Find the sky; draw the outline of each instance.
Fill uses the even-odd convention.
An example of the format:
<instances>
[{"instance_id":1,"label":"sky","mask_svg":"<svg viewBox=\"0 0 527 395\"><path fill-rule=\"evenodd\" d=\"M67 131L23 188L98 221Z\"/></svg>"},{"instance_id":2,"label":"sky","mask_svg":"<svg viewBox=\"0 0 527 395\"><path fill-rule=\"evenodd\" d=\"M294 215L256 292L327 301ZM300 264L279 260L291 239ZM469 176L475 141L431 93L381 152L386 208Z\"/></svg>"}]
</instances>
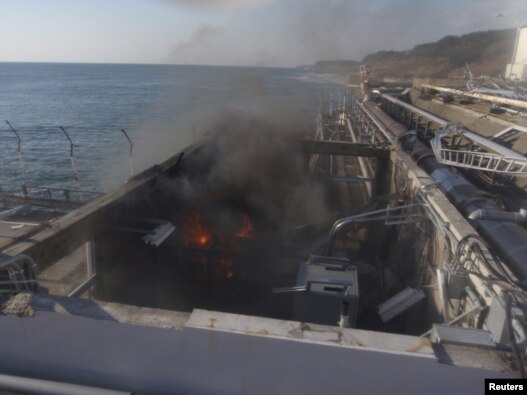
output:
<instances>
[{"instance_id":1,"label":"sky","mask_svg":"<svg viewBox=\"0 0 527 395\"><path fill-rule=\"evenodd\" d=\"M312 64L319 60L351 59L360 61L366 54L381 50L407 50L417 44L437 40L446 35L457 35L474 31L510 28L527 21L527 0L227 0L0 0L0 61L120 63L196 64L293 67L302 64ZM502 18L494 18L497 13L503 14Z\"/></svg>"}]
</instances>

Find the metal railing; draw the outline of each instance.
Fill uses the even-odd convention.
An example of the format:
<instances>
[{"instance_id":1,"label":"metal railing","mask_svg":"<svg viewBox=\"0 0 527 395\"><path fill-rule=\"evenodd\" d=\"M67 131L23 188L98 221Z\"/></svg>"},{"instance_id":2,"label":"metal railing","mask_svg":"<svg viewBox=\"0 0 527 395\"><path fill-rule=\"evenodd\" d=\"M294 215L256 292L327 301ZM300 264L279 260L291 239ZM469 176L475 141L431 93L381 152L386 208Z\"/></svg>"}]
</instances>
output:
<instances>
[{"instance_id":1,"label":"metal railing","mask_svg":"<svg viewBox=\"0 0 527 395\"><path fill-rule=\"evenodd\" d=\"M492 138L488 138L472 132L457 124L449 123L445 120L389 95L382 95L381 100L383 109L394 118L408 127L413 127L426 138L430 138L430 144L436 158L440 163L466 169L513 176L527 176L527 157L499 143Z\"/></svg>"},{"instance_id":2,"label":"metal railing","mask_svg":"<svg viewBox=\"0 0 527 395\"><path fill-rule=\"evenodd\" d=\"M467 131L455 124L450 124L436 131L434 138L430 140L431 147L439 163L461 168L496 173L513 176L527 176L527 158L520 154L491 140ZM462 146L459 144L465 142Z\"/></svg>"},{"instance_id":3,"label":"metal railing","mask_svg":"<svg viewBox=\"0 0 527 395\"><path fill-rule=\"evenodd\" d=\"M393 225L401 225L414 223L419 220L426 217L422 210L428 206L423 203L413 203L392 207L387 207L383 209L371 211L340 219L335 222L331 230L326 243L324 251L324 256L331 256L335 242L337 236L350 227L360 223L376 221L384 222L386 226Z\"/></svg>"},{"instance_id":4,"label":"metal railing","mask_svg":"<svg viewBox=\"0 0 527 395\"><path fill-rule=\"evenodd\" d=\"M35 273L36 263L27 255L21 254L14 257L0 257L0 293L7 294L12 294L25 291L36 291L38 288L38 284Z\"/></svg>"},{"instance_id":5,"label":"metal railing","mask_svg":"<svg viewBox=\"0 0 527 395\"><path fill-rule=\"evenodd\" d=\"M39 206L50 207L54 211L58 209L73 209L103 194L101 193L82 189L80 177L76 162L75 149L78 145L74 140L68 129L62 126L53 126L33 127L34 129L23 128L24 133L20 133L18 129L10 122L5 120L8 129L0 129L0 133L9 133L14 135L17 140L16 149L21 169L22 185L16 185L0 184L0 200L7 208L11 204L16 203L32 204ZM33 132L40 129L49 131L60 130L67 140L69 145L69 157L74 180L76 184L76 188L60 188L43 186L39 187L31 185L29 173L23 154L23 144L25 141L23 137L25 133ZM125 130L121 128L120 132L125 136L129 146L128 160L129 174L131 178L134 174L133 165L133 141Z\"/></svg>"},{"instance_id":6,"label":"metal railing","mask_svg":"<svg viewBox=\"0 0 527 395\"><path fill-rule=\"evenodd\" d=\"M4 202L4 206L8 207L14 204L28 204L34 206L47 208L54 211L61 210L70 210L79 207L85 203L98 197L104 194L100 192L65 188L45 187L41 187L22 185L21 187L7 184L0 184L0 202Z\"/></svg>"}]
</instances>

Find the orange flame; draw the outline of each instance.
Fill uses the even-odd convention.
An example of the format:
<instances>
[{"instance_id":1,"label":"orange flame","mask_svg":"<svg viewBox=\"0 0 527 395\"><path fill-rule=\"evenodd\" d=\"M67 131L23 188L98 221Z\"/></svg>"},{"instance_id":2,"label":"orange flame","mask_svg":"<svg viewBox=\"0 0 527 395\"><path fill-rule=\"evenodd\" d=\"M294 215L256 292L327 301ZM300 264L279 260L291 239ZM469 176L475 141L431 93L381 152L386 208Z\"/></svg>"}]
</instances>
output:
<instances>
[{"instance_id":1,"label":"orange flame","mask_svg":"<svg viewBox=\"0 0 527 395\"><path fill-rule=\"evenodd\" d=\"M194 210L186 215L184 222L184 241L185 245L189 246L206 247L212 240L212 234L211 230L207 227L200 215L199 210Z\"/></svg>"},{"instance_id":2,"label":"orange flame","mask_svg":"<svg viewBox=\"0 0 527 395\"><path fill-rule=\"evenodd\" d=\"M216 260L216 275L220 277L225 279L230 280L234 278L234 264L233 260L227 257L221 257Z\"/></svg>"},{"instance_id":3,"label":"orange flame","mask_svg":"<svg viewBox=\"0 0 527 395\"><path fill-rule=\"evenodd\" d=\"M242 223L242 227L237 231L236 236L242 238L251 238L254 232L254 228L250 219L249 215L245 214L247 213L242 213L242 217L243 221Z\"/></svg>"},{"instance_id":4,"label":"orange flame","mask_svg":"<svg viewBox=\"0 0 527 395\"><path fill-rule=\"evenodd\" d=\"M237 251L241 248L233 238L238 238L247 239L253 236L255 229L248 214L242 212L239 228L231 233L225 234L220 233L220 229L202 217L198 209L188 211L184 218L184 244L191 247L206 248L214 239L218 244L219 249Z\"/></svg>"}]
</instances>

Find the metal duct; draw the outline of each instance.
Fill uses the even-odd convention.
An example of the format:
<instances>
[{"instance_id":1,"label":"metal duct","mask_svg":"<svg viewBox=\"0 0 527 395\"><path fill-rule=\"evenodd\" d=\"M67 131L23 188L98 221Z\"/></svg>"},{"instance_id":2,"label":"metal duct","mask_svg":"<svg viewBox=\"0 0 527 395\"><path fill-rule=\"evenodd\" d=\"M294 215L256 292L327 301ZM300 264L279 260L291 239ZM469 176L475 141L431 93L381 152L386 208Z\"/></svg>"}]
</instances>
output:
<instances>
[{"instance_id":1,"label":"metal duct","mask_svg":"<svg viewBox=\"0 0 527 395\"><path fill-rule=\"evenodd\" d=\"M397 141L398 138L408 132L408 129L403 125L397 122L392 118L388 115L373 102L365 102L364 106L379 120L392 135L394 137L393 141Z\"/></svg>"},{"instance_id":2,"label":"metal duct","mask_svg":"<svg viewBox=\"0 0 527 395\"><path fill-rule=\"evenodd\" d=\"M469 219L475 220L476 219L492 220L499 221L522 223L527 220L527 210L521 208L519 212L510 212L499 210L488 210L480 209L473 212L469 215Z\"/></svg>"},{"instance_id":3,"label":"metal duct","mask_svg":"<svg viewBox=\"0 0 527 395\"><path fill-rule=\"evenodd\" d=\"M439 163L430 149L417 140L412 154L422 168L437 182L448 198L476 229L495 251L523 286L527 286L527 231L521 225L511 222L505 222L501 219L489 219L478 218L476 213L480 210L491 212L502 212L505 216L507 213L499 207L490 196L476 187L455 170Z\"/></svg>"},{"instance_id":4,"label":"metal duct","mask_svg":"<svg viewBox=\"0 0 527 395\"><path fill-rule=\"evenodd\" d=\"M489 218L479 218L471 219L470 215L480 210L486 210L494 213L498 211L507 214L494 201L489 195L473 185L466 178L453 168L440 164L435 157L433 151L417 139L413 146L412 155L417 162L439 185L448 198L476 229L495 251L523 286L527 286L527 230L518 224ZM397 138L408 131L406 127L394 120L371 101L364 105L382 122L393 136Z\"/></svg>"}]
</instances>

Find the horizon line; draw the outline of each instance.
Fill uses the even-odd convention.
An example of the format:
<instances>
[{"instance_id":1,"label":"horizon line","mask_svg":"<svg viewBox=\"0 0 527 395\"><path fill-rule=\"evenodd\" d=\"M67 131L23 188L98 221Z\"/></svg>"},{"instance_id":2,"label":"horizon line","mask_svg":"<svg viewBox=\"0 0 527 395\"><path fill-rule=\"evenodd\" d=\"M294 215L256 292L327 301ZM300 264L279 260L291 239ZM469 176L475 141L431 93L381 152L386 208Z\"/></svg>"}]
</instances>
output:
<instances>
[{"instance_id":1,"label":"horizon line","mask_svg":"<svg viewBox=\"0 0 527 395\"><path fill-rule=\"evenodd\" d=\"M114 62L80 61L24 61L10 60L8 61L0 61L0 64L60 64L69 65L67 64L76 65L119 65L142 66L178 66L201 67L229 67L236 68L234 67L253 68L264 68L287 69L293 69L304 66L300 64L295 66L277 66L255 65L232 65L210 64L193 64L171 63L128 62Z\"/></svg>"}]
</instances>

